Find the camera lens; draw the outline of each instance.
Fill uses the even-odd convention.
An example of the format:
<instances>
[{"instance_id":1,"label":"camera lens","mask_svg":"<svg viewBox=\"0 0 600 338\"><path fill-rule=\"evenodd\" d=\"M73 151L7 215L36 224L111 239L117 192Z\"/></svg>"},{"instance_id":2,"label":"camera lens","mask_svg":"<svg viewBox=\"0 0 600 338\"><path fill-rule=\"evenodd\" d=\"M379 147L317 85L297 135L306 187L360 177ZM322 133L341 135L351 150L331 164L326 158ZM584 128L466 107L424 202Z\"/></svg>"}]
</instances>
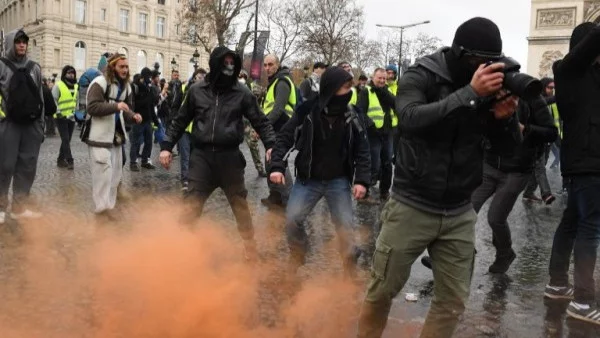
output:
<instances>
[{"instance_id":1,"label":"camera lens","mask_svg":"<svg viewBox=\"0 0 600 338\"><path fill-rule=\"evenodd\" d=\"M517 72L510 72L505 74L504 87L509 90L514 94L525 100L533 99L541 94L543 90L543 85L539 80L528 75Z\"/></svg>"}]
</instances>

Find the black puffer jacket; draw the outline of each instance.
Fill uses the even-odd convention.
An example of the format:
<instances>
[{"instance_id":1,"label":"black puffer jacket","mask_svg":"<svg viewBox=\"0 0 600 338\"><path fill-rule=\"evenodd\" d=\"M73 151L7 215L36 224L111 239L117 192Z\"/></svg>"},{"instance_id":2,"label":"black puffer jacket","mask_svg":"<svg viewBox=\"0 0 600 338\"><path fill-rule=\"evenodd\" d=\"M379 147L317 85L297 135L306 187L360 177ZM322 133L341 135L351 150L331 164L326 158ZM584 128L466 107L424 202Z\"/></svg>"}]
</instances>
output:
<instances>
[{"instance_id":1,"label":"black puffer jacket","mask_svg":"<svg viewBox=\"0 0 600 338\"><path fill-rule=\"evenodd\" d=\"M331 99L345 81L343 79L329 84L325 74L321 82L319 97L301 104L293 116L283 127L277 135L277 141L272 153L271 171L284 173L286 166L285 156L293 145L298 152L295 161L295 166L298 179L303 180L310 179L312 170L315 133L319 133L322 127L320 123L321 115ZM371 178L370 159L370 149L363 121L353 105L351 110L345 116L343 141L339 150L345 162L344 171L350 181L368 187ZM344 71L331 69L326 72L349 75Z\"/></svg>"},{"instance_id":2,"label":"black puffer jacket","mask_svg":"<svg viewBox=\"0 0 600 338\"><path fill-rule=\"evenodd\" d=\"M509 140L494 140L485 151L485 161L491 166L508 173L513 172L528 173L532 172L536 161L542 154L544 145L555 141L558 135L558 131L555 126L545 99L540 96L535 100L528 102L520 100L517 114L520 122L525 128L523 132L523 142L516 147L509 146L513 143ZM507 134L508 139L513 137Z\"/></svg>"},{"instance_id":3,"label":"black puffer jacket","mask_svg":"<svg viewBox=\"0 0 600 338\"><path fill-rule=\"evenodd\" d=\"M519 134L517 118L500 121L494 119L489 107L483 105L470 85L456 89L447 66L445 56L446 48L419 60L402 77L398 86L396 109L399 115L399 125L400 133L392 192L395 199L424 211L440 214L457 215L472 208L470 201L471 194L480 184L482 180L483 150L484 136L491 140L504 139L506 135ZM513 144L517 145L518 141L514 139Z\"/></svg>"},{"instance_id":4,"label":"black puffer jacket","mask_svg":"<svg viewBox=\"0 0 600 338\"><path fill-rule=\"evenodd\" d=\"M207 77L206 81L195 83L189 88L185 99L177 115L167 129L165 141L161 143L161 149L170 151L177 142L190 122L194 123L192 131L192 143L194 148L216 151L226 149L237 148L244 139L244 128L243 117L247 118L253 127L259 134L266 149L271 148L275 142L275 135L272 127L265 115L260 111L255 97L245 85L241 85L237 80L241 67L241 60L237 54L225 47L218 47L211 53L210 60L211 72L221 73L224 57L228 54L233 56L235 61L234 81L231 81L231 86L222 91L214 89L210 81L219 76Z\"/></svg>"}]
</instances>

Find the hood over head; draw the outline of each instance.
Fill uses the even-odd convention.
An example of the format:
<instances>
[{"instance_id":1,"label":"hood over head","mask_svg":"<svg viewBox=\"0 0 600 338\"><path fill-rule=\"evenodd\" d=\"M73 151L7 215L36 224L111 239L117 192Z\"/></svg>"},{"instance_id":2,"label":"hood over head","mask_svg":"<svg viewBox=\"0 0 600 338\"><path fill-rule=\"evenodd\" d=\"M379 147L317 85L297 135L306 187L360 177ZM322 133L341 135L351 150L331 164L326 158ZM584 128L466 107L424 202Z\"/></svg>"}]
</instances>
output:
<instances>
[{"instance_id":1,"label":"hood over head","mask_svg":"<svg viewBox=\"0 0 600 338\"><path fill-rule=\"evenodd\" d=\"M212 88L225 89L233 87L238 81L238 76L242 68L242 62L240 56L236 53L228 48L223 46L219 46L214 49L211 54L209 60L210 73L206 75L206 80ZM234 62L234 67L232 75L230 76L223 73L225 69L224 64L224 60L226 55L232 55Z\"/></svg>"},{"instance_id":2,"label":"hood over head","mask_svg":"<svg viewBox=\"0 0 600 338\"><path fill-rule=\"evenodd\" d=\"M23 40L28 44L29 38L23 29L19 29L9 32L5 37L4 45L5 47L5 54L8 59L14 62L19 66L24 66L25 62L28 60L27 56L17 57L16 52L14 47L15 41Z\"/></svg>"},{"instance_id":3,"label":"hood over head","mask_svg":"<svg viewBox=\"0 0 600 338\"><path fill-rule=\"evenodd\" d=\"M351 74L339 67L330 67L322 74L320 82L319 103L320 110L323 110L332 104L332 101L337 101L334 97L336 96L336 92L347 82L353 79ZM344 104L340 104L340 108L346 107L352 95L352 91L350 91L348 96L348 101Z\"/></svg>"},{"instance_id":4,"label":"hood over head","mask_svg":"<svg viewBox=\"0 0 600 338\"><path fill-rule=\"evenodd\" d=\"M71 84L73 84L77 82L77 77L75 68L69 65L67 65L63 67L61 74L61 80L64 82ZM66 76L66 74L70 71L71 71L75 73L75 78L71 80L67 79Z\"/></svg>"},{"instance_id":5,"label":"hood over head","mask_svg":"<svg viewBox=\"0 0 600 338\"><path fill-rule=\"evenodd\" d=\"M551 83L555 81L553 79L548 77L543 77L545 78L540 79L540 81L542 84L544 88L548 86Z\"/></svg>"}]
</instances>

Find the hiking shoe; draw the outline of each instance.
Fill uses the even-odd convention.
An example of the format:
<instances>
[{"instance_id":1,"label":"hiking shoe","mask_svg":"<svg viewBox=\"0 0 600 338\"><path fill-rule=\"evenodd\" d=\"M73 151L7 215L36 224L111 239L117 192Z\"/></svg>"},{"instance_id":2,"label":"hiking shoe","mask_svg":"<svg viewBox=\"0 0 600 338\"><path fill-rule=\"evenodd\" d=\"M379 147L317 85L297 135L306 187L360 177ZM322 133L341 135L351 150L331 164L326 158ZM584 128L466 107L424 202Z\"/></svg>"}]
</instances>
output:
<instances>
[{"instance_id":1,"label":"hiking shoe","mask_svg":"<svg viewBox=\"0 0 600 338\"><path fill-rule=\"evenodd\" d=\"M533 195L523 195L522 199L524 200L522 201L535 202L541 202L542 200L542 199L532 194Z\"/></svg>"},{"instance_id":2,"label":"hiking shoe","mask_svg":"<svg viewBox=\"0 0 600 338\"><path fill-rule=\"evenodd\" d=\"M4 212L0 212L0 224L4 224L6 220L6 213Z\"/></svg>"},{"instance_id":3,"label":"hiking shoe","mask_svg":"<svg viewBox=\"0 0 600 338\"><path fill-rule=\"evenodd\" d=\"M543 202L547 205L548 205L552 204L555 200L556 199L554 195L550 194L543 197Z\"/></svg>"},{"instance_id":4,"label":"hiking shoe","mask_svg":"<svg viewBox=\"0 0 600 338\"><path fill-rule=\"evenodd\" d=\"M582 307L581 304L576 303L571 301L566 311L568 316L572 317L572 318L581 320L585 321L589 323L600 325L600 310L596 307L590 305L586 308Z\"/></svg>"},{"instance_id":5,"label":"hiking shoe","mask_svg":"<svg viewBox=\"0 0 600 338\"><path fill-rule=\"evenodd\" d=\"M156 165L155 167L151 162L145 162L143 163L142 163L141 167L147 169L152 170L156 169Z\"/></svg>"},{"instance_id":6,"label":"hiking shoe","mask_svg":"<svg viewBox=\"0 0 600 338\"><path fill-rule=\"evenodd\" d=\"M506 273L513 261L515 260L516 256L515 252L511 249L509 253L505 255L497 255L495 260L493 264L490 266L488 271L491 273L495 273L500 274Z\"/></svg>"},{"instance_id":7,"label":"hiking shoe","mask_svg":"<svg viewBox=\"0 0 600 338\"><path fill-rule=\"evenodd\" d=\"M68 168L69 164L66 160L58 160L57 163L57 167L62 168Z\"/></svg>"},{"instance_id":8,"label":"hiking shoe","mask_svg":"<svg viewBox=\"0 0 600 338\"><path fill-rule=\"evenodd\" d=\"M574 289L570 286L556 286L546 285L544 293L544 296L551 299L563 299L572 300L574 297Z\"/></svg>"},{"instance_id":9,"label":"hiking shoe","mask_svg":"<svg viewBox=\"0 0 600 338\"><path fill-rule=\"evenodd\" d=\"M421 261L422 265L428 268L428 269L432 269L432 260L430 256L423 256L421 259Z\"/></svg>"},{"instance_id":10,"label":"hiking shoe","mask_svg":"<svg viewBox=\"0 0 600 338\"><path fill-rule=\"evenodd\" d=\"M135 172L139 172L140 170L140 166L136 163L131 163L130 166L130 171Z\"/></svg>"},{"instance_id":11,"label":"hiking shoe","mask_svg":"<svg viewBox=\"0 0 600 338\"><path fill-rule=\"evenodd\" d=\"M43 215L42 213L32 211L28 209L27 209L20 213L15 213L11 212L10 217L15 220L22 219L38 219L44 216Z\"/></svg>"}]
</instances>

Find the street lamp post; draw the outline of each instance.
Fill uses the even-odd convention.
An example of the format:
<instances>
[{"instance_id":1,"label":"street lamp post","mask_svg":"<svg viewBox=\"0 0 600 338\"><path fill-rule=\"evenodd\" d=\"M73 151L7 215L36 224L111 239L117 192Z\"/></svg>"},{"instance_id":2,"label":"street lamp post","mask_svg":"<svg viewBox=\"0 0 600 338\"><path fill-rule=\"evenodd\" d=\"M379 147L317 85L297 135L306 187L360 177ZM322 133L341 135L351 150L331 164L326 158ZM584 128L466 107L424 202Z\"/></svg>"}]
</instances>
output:
<instances>
[{"instance_id":1,"label":"street lamp post","mask_svg":"<svg viewBox=\"0 0 600 338\"><path fill-rule=\"evenodd\" d=\"M200 55L197 48L196 48L192 56L194 57L192 59L194 63L194 70L197 70L198 66L199 59Z\"/></svg>"},{"instance_id":2,"label":"street lamp post","mask_svg":"<svg viewBox=\"0 0 600 338\"><path fill-rule=\"evenodd\" d=\"M400 29L400 45L399 49L398 70L398 78L399 80L399 76L402 69L402 53L403 35L404 29L426 24L428 24L431 22L428 20L425 21L411 24L399 26L393 25L386 25L376 24L377 27L387 28Z\"/></svg>"}]
</instances>

